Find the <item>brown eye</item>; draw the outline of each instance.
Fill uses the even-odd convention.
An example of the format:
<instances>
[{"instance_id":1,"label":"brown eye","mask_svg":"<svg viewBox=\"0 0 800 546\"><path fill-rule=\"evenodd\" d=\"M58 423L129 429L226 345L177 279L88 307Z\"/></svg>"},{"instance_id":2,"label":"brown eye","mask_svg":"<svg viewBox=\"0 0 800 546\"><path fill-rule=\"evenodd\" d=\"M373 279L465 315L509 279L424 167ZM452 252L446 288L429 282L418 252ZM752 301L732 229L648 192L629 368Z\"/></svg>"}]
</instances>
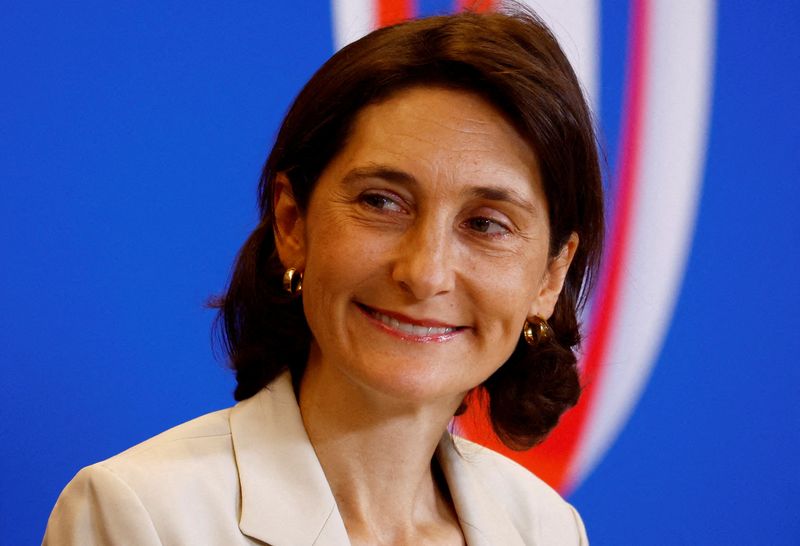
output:
<instances>
[{"instance_id":1,"label":"brown eye","mask_svg":"<svg viewBox=\"0 0 800 546\"><path fill-rule=\"evenodd\" d=\"M482 234L493 235L504 235L510 231L506 226L492 219L483 217L478 217L467 220L466 225L471 229Z\"/></svg>"},{"instance_id":2,"label":"brown eye","mask_svg":"<svg viewBox=\"0 0 800 546\"><path fill-rule=\"evenodd\" d=\"M401 212L403 211L403 207L390 197L386 195L378 193L368 193L361 196L361 202L374 209Z\"/></svg>"}]
</instances>

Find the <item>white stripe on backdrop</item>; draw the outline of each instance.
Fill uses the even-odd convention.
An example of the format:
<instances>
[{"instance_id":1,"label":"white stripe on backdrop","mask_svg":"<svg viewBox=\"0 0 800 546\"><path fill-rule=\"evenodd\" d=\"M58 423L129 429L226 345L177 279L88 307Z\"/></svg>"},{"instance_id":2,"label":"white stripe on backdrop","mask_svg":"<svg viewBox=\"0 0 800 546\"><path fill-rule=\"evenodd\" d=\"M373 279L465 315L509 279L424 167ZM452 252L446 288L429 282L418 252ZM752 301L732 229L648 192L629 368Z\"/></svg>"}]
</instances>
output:
<instances>
[{"instance_id":1,"label":"white stripe on backdrop","mask_svg":"<svg viewBox=\"0 0 800 546\"><path fill-rule=\"evenodd\" d=\"M712 0L675 1L657 0L648 2L650 29L645 63L647 67L644 85L644 113L641 140L632 147L639 155L639 172L634 174L637 191L634 197L631 236L622 266L621 293L609 340L609 349L603 362L600 383L570 474L570 482L577 485L587 476L616 438L640 397L658 356L674 310L691 244L702 182L710 116L713 78L715 23L715 6Z\"/></svg>"}]
</instances>

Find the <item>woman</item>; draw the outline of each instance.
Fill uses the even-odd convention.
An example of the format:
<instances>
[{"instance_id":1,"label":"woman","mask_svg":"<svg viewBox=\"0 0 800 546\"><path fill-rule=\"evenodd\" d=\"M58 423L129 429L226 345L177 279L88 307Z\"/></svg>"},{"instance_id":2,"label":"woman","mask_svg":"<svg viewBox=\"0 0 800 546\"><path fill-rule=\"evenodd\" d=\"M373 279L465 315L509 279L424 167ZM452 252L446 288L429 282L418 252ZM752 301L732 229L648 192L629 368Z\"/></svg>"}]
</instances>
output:
<instances>
[{"instance_id":1,"label":"woman","mask_svg":"<svg viewBox=\"0 0 800 546\"><path fill-rule=\"evenodd\" d=\"M51 516L45 540L47 544L471 544L585 544L581 518L558 495L521 466L446 431L454 415L464 411L468 393L486 393L495 430L510 447L528 447L545 436L578 397L580 391L573 349L579 341L576 314L597 262L603 229L601 184L591 120L575 76L552 35L533 15L464 14L413 21L375 32L337 53L308 81L285 118L260 181L261 221L242 249L228 290L219 303L227 348L237 377L236 407L193 420L79 473L63 492Z\"/></svg>"}]
</instances>

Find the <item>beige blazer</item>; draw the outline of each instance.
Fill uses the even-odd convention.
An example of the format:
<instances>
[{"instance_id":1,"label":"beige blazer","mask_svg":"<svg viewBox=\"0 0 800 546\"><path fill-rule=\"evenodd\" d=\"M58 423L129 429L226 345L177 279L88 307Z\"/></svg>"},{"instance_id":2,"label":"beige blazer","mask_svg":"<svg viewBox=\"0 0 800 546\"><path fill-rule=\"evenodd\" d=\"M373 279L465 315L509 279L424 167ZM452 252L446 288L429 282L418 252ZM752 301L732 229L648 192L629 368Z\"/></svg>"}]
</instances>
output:
<instances>
[{"instance_id":1,"label":"beige blazer","mask_svg":"<svg viewBox=\"0 0 800 546\"><path fill-rule=\"evenodd\" d=\"M50 517L44 540L47 546L111 544L130 545L238 545L267 544L275 546L349 545L348 537L332 493L303 425L288 372L255 396L231 408L200 417L165 432L114 457L81 470L62 492ZM553 490L518 464L475 444L445 433L436 452L449 487L468 546L588 545L581 517Z\"/></svg>"}]
</instances>

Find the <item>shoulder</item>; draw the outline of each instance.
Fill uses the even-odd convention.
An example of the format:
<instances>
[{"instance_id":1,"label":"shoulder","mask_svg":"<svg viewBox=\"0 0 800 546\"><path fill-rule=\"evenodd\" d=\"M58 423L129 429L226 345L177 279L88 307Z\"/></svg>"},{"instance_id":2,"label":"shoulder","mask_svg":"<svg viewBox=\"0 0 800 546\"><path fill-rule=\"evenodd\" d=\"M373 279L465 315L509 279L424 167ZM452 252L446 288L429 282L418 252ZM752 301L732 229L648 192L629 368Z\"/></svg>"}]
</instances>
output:
<instances>
[{"instance_id":1,"label":"shoulder","mask_svg":"<svg viewBox=\"0 0 800 546\"><path fill-rule=\"evenodd\" d=\"M206 494L223 489L234 489L238 486L229 420L230 408L196 418L166 431L106 460L86 468L83 472L89 475L97 473L110 473L123 482L147 504L160 503L173 496L185 496L191 492L198 494Z\"/></svg>"},{"instance_id":2,"label":"shoulder","mask_svg":"<svg viewBox=\"0 0 800 546\"><path fill-rule=\"evenodd\" d=\"M461 457L467 462L475 475L492 494L494 499L501 504L523 537L538 537L538 542L545 544L588 544L582 520L576 510L554 489L526 468L499 453L460 437L454 436L454 444Z\"/></svg>"},{"instance_id":3,"label":"shoulder","mask_svg":"<svg viewBox=\"0 0 800 546\"><path fill-rule=\"evenodd\" d=\"M148 544L176 531L183 537L195 535L193 529L204 527L196 520L198 514L228 514L234 522L239 488L227 409L205 415L175 427L108 459L82 469L62 492L50 517L46 537L47 544L83 544L106 543L101 537L114 536L136 537L143 544Z\"/></svg>"},{"instance_id":4,"label":"shoulder","mask_svg":"<svg viewBox=\"0 0 800 546\"><path fill-rule=\"evenodd\" d=\"M229 417L231 409L229 408L201 416L176 426L97 464L115 472L125 472L130 468L134 468L144 464L170 467L184 464L189 460L204 461L211 457L230 451L231 433Z\"/></svg>"}]
</instances>

